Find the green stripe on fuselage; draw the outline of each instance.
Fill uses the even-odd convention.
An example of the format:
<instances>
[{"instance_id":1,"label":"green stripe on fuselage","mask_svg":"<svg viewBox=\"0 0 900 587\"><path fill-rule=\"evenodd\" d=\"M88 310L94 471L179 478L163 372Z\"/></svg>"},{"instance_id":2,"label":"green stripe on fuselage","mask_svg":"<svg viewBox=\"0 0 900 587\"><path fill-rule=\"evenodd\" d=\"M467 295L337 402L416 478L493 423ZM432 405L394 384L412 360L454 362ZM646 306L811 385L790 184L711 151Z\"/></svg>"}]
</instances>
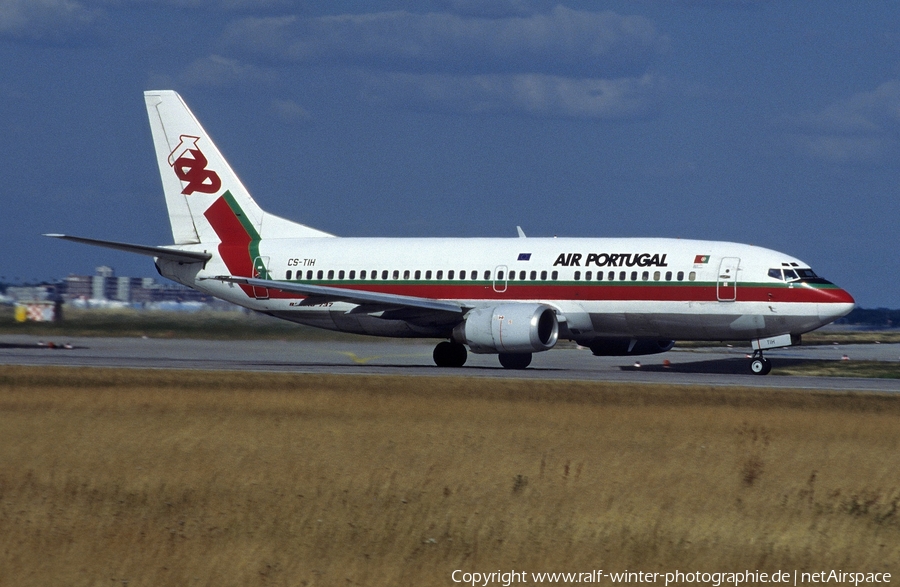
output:
<instances>
[{"instance_id":1,"label":"green stripe on fuselage","mask_svg":"<svg viewBox=\"0 0 900 587\"><path fill-rule=\"evenodd\" d=\"M263 279L270 279L268 268L262 265L257 268L256 259L260 257L260 253L259 248L261 237L260 235L250 220L240 207L231 192L226 190L222 196L246 232L250 239L248 247L248 253L252 263L259 273L258 278Z\"/></svg>"}]
</instances>

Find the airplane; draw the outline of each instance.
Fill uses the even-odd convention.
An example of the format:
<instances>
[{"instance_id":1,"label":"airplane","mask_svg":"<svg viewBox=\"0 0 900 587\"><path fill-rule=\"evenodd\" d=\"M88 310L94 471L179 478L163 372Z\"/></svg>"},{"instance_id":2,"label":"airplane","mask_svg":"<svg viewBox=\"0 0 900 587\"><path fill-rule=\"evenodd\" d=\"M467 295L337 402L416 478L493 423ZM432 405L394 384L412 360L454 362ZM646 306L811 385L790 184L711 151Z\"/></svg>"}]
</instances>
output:
<instances>
[{"instance_id":1,"label":"airplane","mask_svg":"<svg viewBox=\"0 0 900 587\"><path fill-rule=\"evenodd\" d=\"M739 243L665 238L528 238L518 226L518 238L342 238L268 213L260 208L181 97L175 91L145 91L145 99L174 241L173 245L151 246L57 234L47 236L151 256L160 275L210 295L271 316L324 329L379 336L440 339L432 353L436 366L462 367L469 352L497 354L504 369L526 369L534 353L548 351L561 339L571 340L600 356L630 356L667 352L679 340L749 341L753 350L748 367L751 373L765 375L772 369L764 351L800 343L802 335L849 313L856 303L849 293L815 274L808 264L781 252Z\"/></svg>"}]
</instances>

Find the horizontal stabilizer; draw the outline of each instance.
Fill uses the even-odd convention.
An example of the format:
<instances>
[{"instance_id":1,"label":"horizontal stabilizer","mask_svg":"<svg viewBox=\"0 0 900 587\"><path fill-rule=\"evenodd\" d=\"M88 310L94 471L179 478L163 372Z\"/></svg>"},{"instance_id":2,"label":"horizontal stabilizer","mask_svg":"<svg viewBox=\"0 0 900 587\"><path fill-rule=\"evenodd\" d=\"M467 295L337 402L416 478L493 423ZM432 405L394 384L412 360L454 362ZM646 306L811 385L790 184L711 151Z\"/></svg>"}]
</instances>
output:
<instances>
[{"instance_id":1,"label":"horizontal stabilizer","mask_svg":"<svg viewBox=\"0 0 900 587\"><path fill-rule=\"evenodd\" d=\"M210 279L241 285L247 285L260 288L265 288L309 296L315 305L326 302L345 302L364 305L370 305L371 309L382 311L389 309L415 309L448 314L460 319L467 309L457 303L439 300L359 290L307 284L283 282L253 278L226 276L217 276Z\"/></svg>"},{"instance_id":2,"label":"horizontal stabilizer","mask_svg":"<svg viewBox=\"0 0 900 587\"><path fill-rule=\"evenodd\" d=\"M71 236L62 234L44 234L44 236L66 240L79 243L102 247L160 258L185 263L205 263L211 259L212 255L208 253L185 251L164 247L141 245Z\"/></svg>"}]
</instances>

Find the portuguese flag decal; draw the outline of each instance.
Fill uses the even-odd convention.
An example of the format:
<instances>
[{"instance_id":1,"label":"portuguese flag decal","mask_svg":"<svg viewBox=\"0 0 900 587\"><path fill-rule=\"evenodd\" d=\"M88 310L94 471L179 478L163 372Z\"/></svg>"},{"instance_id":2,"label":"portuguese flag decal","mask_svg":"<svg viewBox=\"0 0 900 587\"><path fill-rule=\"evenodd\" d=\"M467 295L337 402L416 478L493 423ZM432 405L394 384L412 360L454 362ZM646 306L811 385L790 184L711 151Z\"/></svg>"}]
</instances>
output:
<instances>
[{"instance_id":1,"label":"portuguese flag decal","mask_svg":"<svg viewBox=\"0 0 900 587\"><path fill-rule=\"evenodd\" d=\"M708 263L710 259L710 255L696 255L694 259L694 264L704 264Z\"/></svg>"}]
</instances>

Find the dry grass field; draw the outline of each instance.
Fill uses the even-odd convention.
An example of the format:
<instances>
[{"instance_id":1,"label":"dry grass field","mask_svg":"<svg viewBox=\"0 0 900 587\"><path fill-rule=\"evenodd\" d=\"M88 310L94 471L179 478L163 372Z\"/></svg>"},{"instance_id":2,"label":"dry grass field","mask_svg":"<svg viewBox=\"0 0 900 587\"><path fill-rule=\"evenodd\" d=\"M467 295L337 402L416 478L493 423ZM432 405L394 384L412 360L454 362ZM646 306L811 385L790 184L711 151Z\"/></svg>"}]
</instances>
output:
<instances>
[{"instance_id":1,"label":"dry grass field","mask_svg":"<svg viewBox=\"0 0 900 587\"><path fill-rule=\"evenodd\" d=\"M829 569L900 572L900 398L873 395L645 386L580 382L256 374L54 368L0 367L0 586L51 586L453 585L451 571L701 570L706 571Z\"/></svg>"}]
</instances>

